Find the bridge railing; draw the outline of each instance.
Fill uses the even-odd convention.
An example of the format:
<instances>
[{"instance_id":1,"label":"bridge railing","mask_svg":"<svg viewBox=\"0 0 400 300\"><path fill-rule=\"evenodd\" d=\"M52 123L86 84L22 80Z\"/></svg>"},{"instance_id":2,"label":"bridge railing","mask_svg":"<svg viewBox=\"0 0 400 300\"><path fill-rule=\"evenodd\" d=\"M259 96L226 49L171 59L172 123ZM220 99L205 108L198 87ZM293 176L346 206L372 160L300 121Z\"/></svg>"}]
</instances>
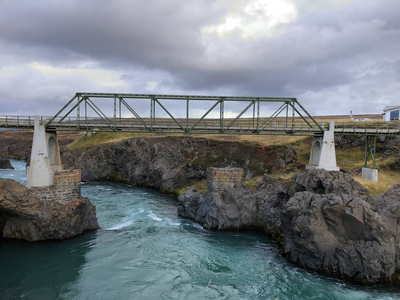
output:
<instances>
[{"instance_id":1,"label":"bridge railing","mask_svg":"<svg viewBox=\"0 0 400 300\"><path fill-rule=\"evenodd\" d=\"M135 118L127 118L73 117L64 117L60 116L56 118L48 116L40 116L40 123L47 126L49 130L80 131L119 131L142 132L175 133L215 133L272 134L286 134L295 133L312 134L322 131L318 128L310 127L308 123L299 118L294 119L289 122L283 118L277 118L270 122L268 118L260 118L257 120L250 118L245 118L236 120L232 118L227 118L222 121L218 118L191 119L179 118L174 120L167 118L143 118L139 119ZM0 127L27 128L33 128L35 116L8 116L0 115ZM327 129L328 123L319 123L323 129Z\"/></svg>"},{"instance_id":2,"label":"bridge railing","mask_svg":"<svg viewBox=\"0 0 400 300\"><path fill-rule=\"evenodd\" d=\"M89 131L93 130L102 131L120 131L143 132L196 133L202 132L207 133L238 133L242 132L253 133L267 132L270 134L276 132L281 134L284 130L287 133L293 132L314 133L320 131L320 128L312 128L305 122L299 118L294 122L288 122L284 120L277 120L265 125L267 118L260 118L257 123L253 118L236 120L226 118L221 123L221 119L213 118L209 118L200 120L196 119L180 119L158 118L154 119L150 118L109 118L89 117L85 118L67 117L57 117L48 124L46 128L60 130L85 130ZM322 124L326 128L328 126Z\"/></svg>"},{"instance_id":3,"label":"bridge railing","mask_svg":"<svg viewBox=\"0 0 400 300\"><path fill-rule=\"evenodd\" d=\"M217 118L191 119L179 118L174 120L167 118L143 118L139 119L135 118L109 118L91 117L81 118L73 117L57 117L50 123L47 122L53 118L49 116L40 116L40 123L44 125L47 124L48 129L58 130L73 131L77 130L84 131L89 131L93 130L102 131L119 131L142 132L171 133L219 133L266 134L281 134L300 133L306 135L320 133L320 129L312 127L300 118L291 119L289 123L285 118L277 118L270 122L265 118L260 118L257 120L250 118L245 118L236 120L228 118L222 120ZM365 134L372 135L383 134L387 135L394 134L400 134L400 122L335 122L335 133L350 134ZM12 128L33 128L34 124L34 116L12 116L0 115L0 126ZM323 130L328 130L329 122L319 123Z\"/></svg>"},{"instance_id":4,"label":"bridge railing","mask_svg":"<svg viewBox=\"0 0 400 300\"><path fill-rule=\"evenodd\" d=\"M400 134L400 121L384 122L365 122L361 121L359 122L335 122L335 133L352 134Z\"/></svg>"},{"instance_id":5,"label":"bridge railing","mask_svg":"<svg viewBox=\"0 0 400 300\"><path fill-rule=\"evenodd\" d=\"M34 125L34 116L14 116L0 115L0 126L5 127L27 128L35 126Z\"/></svg>"}]
</instances>

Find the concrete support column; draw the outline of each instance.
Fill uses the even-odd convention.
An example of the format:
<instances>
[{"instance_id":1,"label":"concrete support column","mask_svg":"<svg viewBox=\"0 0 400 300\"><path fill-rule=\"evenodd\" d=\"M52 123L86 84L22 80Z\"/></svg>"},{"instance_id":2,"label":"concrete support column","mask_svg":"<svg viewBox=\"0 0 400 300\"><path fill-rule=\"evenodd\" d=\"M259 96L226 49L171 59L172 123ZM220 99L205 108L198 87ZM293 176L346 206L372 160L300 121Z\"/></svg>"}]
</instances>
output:
<instances>
[{"instance_id":1,"label":"concrete support column","mask_svg":"<svg viewBox=\"0 0 400 300\"><path fill-rule=\"evenodd\" d=\"M373 182L378 182L378 170L374 168L370 168L364 167L362 169L362 178Z\"/></svg>"},{"instance_id":2,"label":"concrete support column","mask_svg":"<svg viewBox=\"0 0 400 300\"><path fill-rule=\"evenodd\" d=\"M54 171L52 166L52 162L56 170L62 169L58 145L55 135L46 133L44 125L40 124L39 116L35 116L34 127L34 134L31 154L30 165L27 169L27 184L28 188L35 187L47 187L54 184ZM49 151L49 140L51 145L51 151Z\"/></svg>"},{"instance_id":3,"label":"concrete support column","mask_svg":"<svg viewBox=\"0 0 400 300\"><path fill-rule=\"evenodd\" d=\"M339 171L340 169L336 163L336 157L334 135L334 122L329 122L329 130L325 131L323 137L314 137L313 143L312 145L309 163L306 167L306 169L324 169L330 171Z\"/></svg>"}]
</instances>

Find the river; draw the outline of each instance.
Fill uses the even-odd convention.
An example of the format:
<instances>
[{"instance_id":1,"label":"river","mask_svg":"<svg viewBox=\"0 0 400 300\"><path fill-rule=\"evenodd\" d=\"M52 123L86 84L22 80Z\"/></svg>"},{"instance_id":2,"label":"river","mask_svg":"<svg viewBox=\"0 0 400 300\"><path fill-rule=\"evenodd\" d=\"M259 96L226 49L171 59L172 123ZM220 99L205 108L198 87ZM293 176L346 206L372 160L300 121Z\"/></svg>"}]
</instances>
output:
<instances>
[{"instance_id":1,"label":"river","mask_svg":"<svg viewBox=\"0 0 400 300\"><path fill-rule=\"evenodd\" d=\"M359 286L328 278L297 268L281 257L277 244L261 233L244 231L236 232L216 232L204 230L201 226L177 215L175 198L152 189L140 188L118 183L93 182L82 184L82 196L89 197L96 206L99 224L102 229L66 241L48 241L32 243L15 240L0 239L0 299L217 299L398 299L400 295L390 288ZM0 170L0 177L14 179L26 185L25 162L10 160L16 170Z\"/></svg>"}]
</instances>

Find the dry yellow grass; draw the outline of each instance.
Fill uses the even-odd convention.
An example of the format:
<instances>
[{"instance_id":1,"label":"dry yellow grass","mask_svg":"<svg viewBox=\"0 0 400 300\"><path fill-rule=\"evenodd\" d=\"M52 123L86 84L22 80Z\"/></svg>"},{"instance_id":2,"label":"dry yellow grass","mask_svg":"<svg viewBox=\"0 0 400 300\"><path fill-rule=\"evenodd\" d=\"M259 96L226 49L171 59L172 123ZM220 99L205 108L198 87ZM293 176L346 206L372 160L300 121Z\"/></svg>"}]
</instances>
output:
<instances>
[{"instance_id":1,"label":"dry yellow grass","mask_svg":"<svg viewBox=\"0 0 400 300\"><path fill-rule=\"evenodd\" d=\"M292 136L288 135L282 136L250 135L189 135L192 137L200 137L218 141L239 142L246 142L255 143L259 144L263 146L270 146L288 144L294 143L302 140L306 137L302 136Z\"/></svg>"},{"instance_id":2,"label":"dry yellow grass","mask_svg":"<svg viewBox=\"0 0 400 300\"><path fill-rule=\"evenodd\" d=\"M387 171L379 171L378 174L378 181L377 183L367 180L364 179L359 176L354 176L355 181L356 180L365 187L369 190L372 195L376 195L381 194L385 192L394 185L396 184L400 184L400 181L399 174L395 172Z\"/></svg>"},{"instance_id":3,"label":"dry yellow grass","mask_svg":"<svg viewBox=\"0 0 400 300\"><path fill-rule=\"evenodd\" d=\"M87 135L82 136L67 146L69 149L74 150L91 147L102 144L109 143L115 143L127 139L137 137L146 137L150 138L155 137L159 137L159 135L146 133L140 133L118 132L96 132L89 136Z\"/></svg>"},{"instance_id":4,"label":"dry yellow grass","mask_svg":"<svg viewBox=\"0 0 400 300\"><path fill-rule=\"evenodd\" d=\"M184 137L199 137L218 141L239 142L246 142L257 143L263 146L270 146L294 143L300 141L306 137L300 136L271 136L239 135L200 135L194 134L190 135L184 134L163 134L141 133L119 132L97 132L89 136L85 135L76 140L67 147L72 150L90 147L106 143L115 143L125 139L138 137L157 138L168 136Z\"/></svg>"}]
</instances>

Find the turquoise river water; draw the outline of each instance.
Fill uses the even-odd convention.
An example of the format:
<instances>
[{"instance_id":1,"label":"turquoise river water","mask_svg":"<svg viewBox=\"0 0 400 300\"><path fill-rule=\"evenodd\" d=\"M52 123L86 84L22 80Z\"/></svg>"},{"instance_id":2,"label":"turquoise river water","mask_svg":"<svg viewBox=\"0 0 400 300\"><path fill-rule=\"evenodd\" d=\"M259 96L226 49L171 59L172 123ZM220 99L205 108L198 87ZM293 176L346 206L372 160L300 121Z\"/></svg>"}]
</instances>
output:
<instances>
[{"instance_id":1,"label":"turquoise river water","mask_svg":"<svg viewBox=\"0 0 400 300\"><path fill-rule=\"evenodd\" d=\"M0 299L194 299L399 299L400 295L396 290L385 287L368 287L349 284L300 269L287 262L280 256L278 245L263 234L245 231L235 232L216 232L204 230L201 226L178 216L175 198L150 189L134 187L117 183L91 182L82 185L82 196L89 197L96 206L99 223L102 229L68 240L31 243L21 241L0 239ZM26 184L25 162L11 160L15 170L0 170L0 177L13 179Z\"/></svg>"}]
</instances>

